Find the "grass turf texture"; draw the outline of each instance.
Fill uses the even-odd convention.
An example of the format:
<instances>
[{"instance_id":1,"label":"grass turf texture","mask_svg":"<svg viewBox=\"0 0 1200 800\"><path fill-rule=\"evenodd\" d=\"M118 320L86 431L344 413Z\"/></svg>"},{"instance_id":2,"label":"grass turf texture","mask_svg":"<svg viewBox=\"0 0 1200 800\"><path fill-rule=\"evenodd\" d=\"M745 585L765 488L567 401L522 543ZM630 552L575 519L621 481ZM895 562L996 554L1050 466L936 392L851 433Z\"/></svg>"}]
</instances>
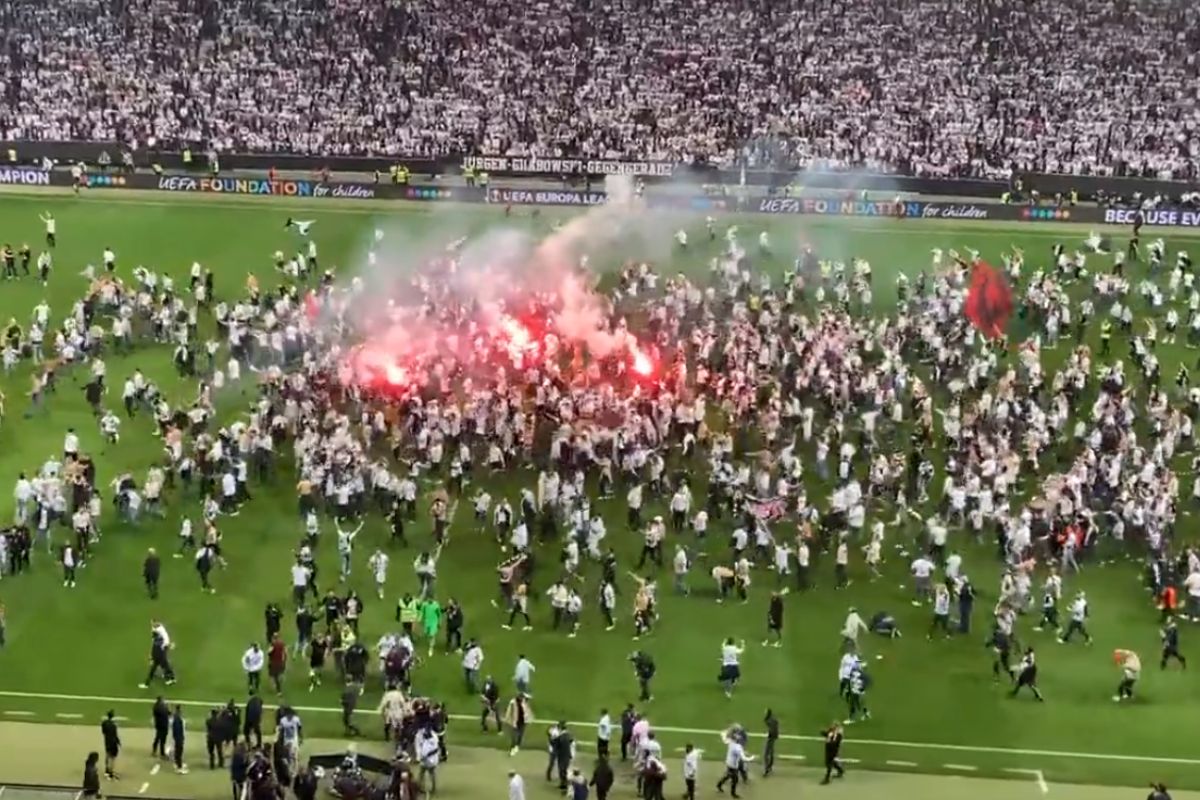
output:
<instances>
[{"instance_id":1,"label":"grass turf texture","mask_svg":"<svg viewBox=\"0 0 1200 800\"><path fill-rule=\"evenodd\" d=\"M876 718L850 729L845 753L869 766L939 771L971 766L978 775L1013 776L1018 769L1043 770L1049 780L1140 785L1150 778L1200 788L1200 760L1185 735L1200 705L1200 688L1189 673L1156 671L1157 621L1135 565L1086 566L1066 587L1089 591L1095 646L1059 646L1025 619L1018 632L1039 649L1045 704L1010 699L992 682L983 638L998 573L993 544L971 545L961 531L952 534L981 597L971 636L927 643L928 610L908 606L907 563L890 545L907 542L917 531L889 532L885 578L871 584L855 551L849 590L833 591L831 557L815 562L818 589L788 598L785 647L761 650L769 577L760 571L748 605L713 603L704 565L693 573L694 597L674 598L664 580L658 630L634 646L628 621L606 634L594 605L595 568L590 566L584 629L574 641L549 632L546 602L533 605L535 632L501 631L501 613L490 606L498 554L489 539L476 537L464 502L439 571L439 597L456 596L466 609L466 633L481 638L490 670L508 692L515 657L523 651L539 668L532 685L537 718L593 721L604 706L615 714L637 691L626 657L636 645L654 654L659 668L648 713L671 749L691 739L715 752L720 744L708 733L737 720L755 728L766 706L774 708L786 737L780 751L819 761L818 729L846 711L836 692L838 631L848 605L893 612L908 635L899 641L864 640L875 679L868 700ZM142 692L150 617L164 619L178 645L172 660L180 679L169 696L204 703L245 697L239 655L263 631L262 608L271 599L290 610L287 565L300 534L289 470L270 486L252 485L254 500L222 525L229 569L214 573L216 596L201 595L190 560L165 559L161 598L151 602L143 593L139 569L147 546L172 552L180 513L200 514L196 498L168 497L168 519L131 529L106 516L104 539L73 591L62 588L58 566L36 552L33 573L0 581L0 597L8 606L8 645L0 654L0 710L47 722L72 713L95 719L108 704L135 721L148 717L151 692ZM76 273L111 245L125 280L140 262L183 280L194 259L215 270L218 297L236 296L249 269L270 281L272 251L296 251L299 240L282 226L288 214L312 218L323 265L346 265L360 259L376 225L440 243L501 223L548 232L556 211L505 219L491 208L181 198L117 193L84 197L34 193L0 195L0 241L41 245L40 211L50 210L59 221L59 244L49 290L27 279L0 288L0 320L13 315L26 325L31 307L46 295L58 322L87 286ZM765 227L778 251L771 269L783 272L802 238L822 252L871 260L879 309L890 310L898 271L915 274L928 265L930 248L974 247L995 264L1011 244L1026 249L1028 271L1047 264L1055 240L1075 247L1087 233L1079 227L729 216L721 224L738 224L749 250ZM2 379L9 406L0 434L0 516L10 514L13 481L59 451L66 427L74 426L99 464L99 485L126 470L140 479L160 448L147 416L123 424L120 445L105 449L78 386L65 374L45 416L21 419L29 376L21 370ZM410 560L431 539L426 518L409 532L412 549L394 553L386 602L376 601L365 559L387 536L383 520L372 517L359 540L352 582L366 601L362 633L369 644L392 626L394 598L417 587ZM175 405L194 396L194 382L177 380L166 348L144 344L128 356L107 355L109 382L117 385L138 366L159 382ZM458 657L435 655L414 676L420 692L447 700L452 712L473 716L478 703L462 689ZM670 249L665 225L653 250L671 258L659 271L702 273L721 242L709 244L698 218L679 218L692 229L689 252ZM1110 700L1118 677L1108 656L1116 646L1137 649L1147 664L1136 703L1116 707ZM718 643L727 635L748 639L743 682L730 702L716 685ZM285 697L295 706L334 709L338 699L331 681L310 695L298 660L287 676ZM628 563L641 541L623 527L623 500L600 504L609 522L609 541ZM312 736L340 734L337 714L311 712L305 722ZM1159 345L1165 384L1190 351ZM512 500L534 472L484 484ZM318 556L326 579L337 570L328 523ZM234 415L253 395L226 390L223 411ZM462 721L452 735L457 742L480 743L475 724ZM723 547L728 520L712 526L710 550ZM1167 231L1169 251L1199 245ZM1187 493L1190 452L1175 462ZM599 270L613 267L622 253L591 259ZM810 485L809 498L823 501L824 488ZM1184 626L1183 650L1190 653L1191 628ZM1113 353L1128 352L1119 333ZM666 512L661 500L644 512ZM107 402L119 405L116 387Z\"/></svg>"}]
</instances>

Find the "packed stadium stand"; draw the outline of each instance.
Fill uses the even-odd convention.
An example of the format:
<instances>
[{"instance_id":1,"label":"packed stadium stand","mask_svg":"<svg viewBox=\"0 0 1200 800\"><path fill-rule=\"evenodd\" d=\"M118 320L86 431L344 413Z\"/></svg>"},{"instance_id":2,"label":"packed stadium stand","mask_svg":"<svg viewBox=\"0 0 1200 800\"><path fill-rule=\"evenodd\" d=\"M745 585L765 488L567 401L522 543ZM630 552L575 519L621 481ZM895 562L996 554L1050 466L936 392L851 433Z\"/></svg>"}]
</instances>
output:
<instances>
[{"instance_id":1,"label":"packed stadium stand","mask_svg":"<svg viewBox=\"0 0 1200 800\"><path fill-rule=\"evenodd\" d=\"M547 0L519 4L497 0L8 0L0 6L0 62L4 82L0 137L9 140L109 140L135 146L205 146L220 150L333 155L441 155L470 153L691 161L766 167L851 168L922 175L1002 177L1012 170L1195 179L1200 161L1200 4L1183 0L1056 0L1052 2L913 0Z\"/></svg>"}]
</instances>

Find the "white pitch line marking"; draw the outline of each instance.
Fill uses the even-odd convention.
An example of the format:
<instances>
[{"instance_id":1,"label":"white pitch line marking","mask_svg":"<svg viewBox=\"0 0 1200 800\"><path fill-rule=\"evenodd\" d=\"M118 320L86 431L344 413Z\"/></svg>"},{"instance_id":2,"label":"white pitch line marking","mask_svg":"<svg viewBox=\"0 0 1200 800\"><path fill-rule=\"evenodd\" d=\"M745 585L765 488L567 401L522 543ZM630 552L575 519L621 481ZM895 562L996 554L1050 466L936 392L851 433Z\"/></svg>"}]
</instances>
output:
<instances>
[{"instance_id":1,"label":"white pitch line marking","mask_svg":"<svg viewBox=\"0 0 1200 800\"><path fill-rule=\"evenodd\" d=\"M150 775L153 776L157 775L160 772L161 765L157 763L152 766L150 771Z\"/></svg>"},{"instance_id":2,"label":"white pitch line marking","mask_svg":"<svg viewBox=\"0 0 1200 800\"><path fill-rule=\"evenodd\" d=\"M61 719L83 719L85 715L74 713L56 713L54 716Z\"/></svg>"},{"instance_id":3,"label":"white pitch line marking","mask_svg":"<svg viewBox=\"0 0 1200 800\"><path fill-rule=\"evenodd\" d=\"M888 766L905 767L916 767L918 766L916 762L897 760L886 760L884 764Z\"/></svg>"},{"instance_id":4,"label":"white pitch line marking","mask_svg":"<svg viewBox=\"0 0 1200 800\"><path fill-rule=\"evenodd\" d=\"M783 760L798 761L805 761L807 756L797 755L781 754L776 757Z\"/></svg>"},{"instance_id":5,"label":"white pitch line marking","mask_svg":"<svg viewBox=\"0 0 1200 800\"><path fill-rule=\"evenodd\" d=\"M1032 769L1024 769L1013 768L1003 770L1009 773L1029 776L1033 778L1042 794L1048 794L1049 790L1049 786L1042 770Z\"/></svg>"},{"instance_id":6,"label":"white pitch line marking","mask_svg":"<svg viewBox=\"0 0 1200 800\"><path fill-rule=\"evenodd\" d=\"M851 764L857 764L861 763L861 760L856 758L841 758L840 761L844 763Z\"/></svg>"},{"instance_id":7,"label":"white pitch line marking","mask_svg":"<svg viewBox=\"0 0 1200 800\"><path fill-rule=\"evenodd\" d=\"M977 771L977 767L972 765L952 764L944 764L941 766L945 769L960 771Z\"/></svg>"},{"instance_id":8,"label":"white pitch line marking","mask_svg":"<svg viewBox=\"0 0 1200 800\"><path fill-rule=\"evenodd\" d=\"M1200 758L1190 758L1029 749L992 746L868 739L853 739L854 746L875 746L949 752L980 753L1049 758L1115 761L1200 766ZM23 692L0 690L0 697L130 704L146 704L146 697L102 696ZM664 733L719 736L722 731L657 725L655 729ZM223 705L224 701L206 701L174 699L170 703L188 707L212 708ZM297 712L340 714L342 709L331 707L293 706ZM780 740L803 742L825 742L824 737L787 734L780 734ZM450 719L462 721L479 721L476 715L451 714ZM568 725L589 729L595 722L568 721ZM265 704L265 710L275 710L278 706ZM1023 774L1034 775L1037 770L1022 770ZM847 763L857 763L850 759L841 759Z\"/></svg>"},{"instance_id":9,"label":"white pitch line marking","mask_svg":"<svg viewBox=\"0 0 1200 800\"><path fill-rule=\"evenodd\" d=\"M35 712L27 711L13 710L11 711L7 710L2 713L9 716L17 716L28 717L35 716Z\"/></svg>"},{"instance_id":10,"label":"white pitch line marking","mask_svg":"<svg viewBox=\"0 0 1200 800\"><path fill-rule=\"evenodd\" d=\"M138 794L145 794L149 787L149 782L143 782L138 790Z\"/></svg>"}]
</instances>

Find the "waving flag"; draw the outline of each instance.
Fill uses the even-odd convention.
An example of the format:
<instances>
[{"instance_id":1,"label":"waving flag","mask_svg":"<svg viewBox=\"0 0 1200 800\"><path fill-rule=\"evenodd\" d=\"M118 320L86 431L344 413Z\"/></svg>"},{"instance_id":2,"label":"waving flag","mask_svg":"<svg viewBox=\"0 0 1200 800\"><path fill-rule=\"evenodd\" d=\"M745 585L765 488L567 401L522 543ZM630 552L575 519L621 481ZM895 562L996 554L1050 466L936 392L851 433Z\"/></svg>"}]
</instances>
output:
<instances>
[{"instance_id":1,"label":"waving flag","mask_svg":"<svg viewBox=\"0 0 1200 800\"><path fill-rule=\"evenodd\" d=\"M785 516L787 509L787 502L785 498L777 497L763 499L749 495L746 499L746 507L750 514L760 520L770 522Z\"/></svg>"},{"instance_id":2,"label":"waving flag","mask_svg":"<svg viewBox=\"0 0 1200 800\"><path fill-rule=\"evenodd\" d=\"M990 338L996 338L1003 334L1012 312L1012 292L1002 274L985 262L978 260L974 262L971 280L964 306L964 314L981 333Z\"/></svg>"}]
</instances>

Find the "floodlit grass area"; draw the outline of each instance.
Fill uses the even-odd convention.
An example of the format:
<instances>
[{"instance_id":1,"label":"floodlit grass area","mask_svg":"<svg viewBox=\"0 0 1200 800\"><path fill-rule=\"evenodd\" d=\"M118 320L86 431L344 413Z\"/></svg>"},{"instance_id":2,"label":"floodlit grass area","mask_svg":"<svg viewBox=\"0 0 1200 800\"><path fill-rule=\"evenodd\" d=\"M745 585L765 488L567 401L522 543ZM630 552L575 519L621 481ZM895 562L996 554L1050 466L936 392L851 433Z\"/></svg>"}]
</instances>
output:
<instances>
[{"instance_id":1,"label":"floodlit grass area","mask_svg":"<svg viewBox=\"0 0 1200 800\"><path fill-rule=\"evenodd\" d=\"M1157 670L1157 614L1142 584L1138 564L1113 551L1110 565L1089 561L1066 588L1088 590L1095 644L1059 646L1022 619L1019 638L1038 647L1045 704L1006 698L1005 686L993 684L984 640L999 574L994 544L952 534L980 596L971 635L927 642L928 609L913 609L904 588L916 526L890 529L884 578L871 582L856 549L849 589L834 591L832 557L816 561L817 588L787 597L786 642L781 649L761 649L770 576L760 570L748 604L716 605L703 564L693 573L693 596L674 597L663 580L659 628L634 646L630 620L606 633L594 604L597 568L589 564L584 629L576 640L550 632L547 603L533 604L534 632L502 631L501 612L492 607L497 547L474 529L466 502L451 522L452 537L439 568L439 597L455 596L465 607L467 634L479 638L507 699L515 658L523 652L539 667L532 687L537 718L575 720L579 741L592 740L591 724L605 706L615 715L638 694L626 657L636 645L654 654L659 670L647 712L671 751L689 740L719 756L717 730L737 720L755 731L767 707L782 720L781 753L819 763L818 730L846 712L837 694L838 633L848 606L896 614L905 638L865 640L874 680L868 699L874 719L849 729L845 751L858 773L830 795L938 797L948 783L921 776L862 775L862 768L1012 779L993 790L979 781L979 797L1041 797L1033 772L1041 770L1056 796L1073 797L1061 782L1138 786L1153 778L1178 787L1200 787L1200 757L1188 735L1200 710L1200 686L1190 672ZM272 484L252 483L253 498L238 517L221 521L228 569L214 572L215 595L202 594L190 561L165 558L161 598L147 599L139 574L147 547L173 553L180 515L199 519L199 498L169 494L166 518L128 527L106 514L102 540L74 590L64 589L57 564L43 551L35 552L32 573L0 580L0 599L8 610L7 646L0 653L0 710L8 720L75 724L113 708L133 725L148 723L152 693L137 689L146 672L150 618L163 619L176 643L174 699L185 700L196 732L207 705L245 697L239 657L250 641L263 638L263 607L271 600L290 610L288 565L303 527L295 512L294 475L286 467ZM78 273L110 246L126 282L138 263L172 274L182 286L193 260L215 270L218 297L239 296L248 271L274 282L271 254L301 245L283 223L289 215L311 219L322 264L352 275L379 227L414 254L436 251L452 239L504 224L544 234L568 212L519 210L510 218L490 207L217 199L114 192L80 197L35 193L0 195L0 243L43 245L39 213L51 211L58 220L59 242L49 288L27 278L0 284L0 322L12 316L26 326L33 306L45 298L57 323L88 287ZM738 224L744 245L753 252L759 231L769 230L773 252L758 261L780 276L804 241L831 257L869 259L874 270L876 313L891 313L896 275L928 269L930 248L974 248L998 265L1001 251L1017 244L1027 252L1026 274L1049 263L1053 243L1079 248L1088 231L1072 226L904 220L861 220L729 215L719 225ZM64 432L73 426L97 462L100 487L124 471L141 479L161 450L148 414L124 422L119 445L105 447L74 374L65 373L44 414L26 419L28 368L0 378L8 402L0 434L0 518L12 515L12 483L60 451ZM721 242L709 242L700 217L677 216L591 259L597 270L610 270L625 257L653 256L662 274L704 275ZM370 517L358 544L351 583L366 601L362 633L369 644L392 628L395 598L417 585L409 563L433 538L424 516L410 532L410 551L394 551L386 601L377 602L365 559L389 537L382 518ZM418 691L445 700L456 717L449 736L454 744L496 743L475 733L476 700L462 686L458 657L438 653L415 672ZM174 406L195 397L195 381L177 378L167 348L143 342L129 355L106 354L112 407L119 407L119 384L138 367L158 382ZM62 735L63 781L76 781L85 749L99 745L99 732L4 725L0 745L7 754ZM285 699L302 710L310 736L340 736L336 689L328 684L312 693L298 661L286 678ZM447 796L500 796L508 758L490 750L469 750L480 770L447 769ZM1109 701L1119 677L1109 656L1116 647L1138 649L1147 665L1136 703L1118 706ZM750 642L737 694L727 701L716 684L719 642L728 635ZM625 528L623 499L601 502L611 542L627 565L642 542ZM512 500L537 473L519 470L502 478L482 478L491 495ZM1195 354L1181 346L1158 346L1165 386L1182 360L1194 367ZM235 418L256 395L249 382L220 396L221 413ZM330 521L317 554L324 577L337 572ZM3 758L0 782L21 782L25 767ZM1164 233L1170 251L1200 248L1200 240ZM1174 465L1188 494L1192 453L1184 451ZM688 250L676 248L670 234L683 225L691 231ZM540 782L541 753L528 756L530 784ZM1191 510L1181 516L1180 534L1195 536ZM808 497L822 503L825 491L813 474ZM711 542L724 543L729 522L715 523ZM1045 358L1055 365L1071 347L1068 339ZM367 715L379 693L374 680L361 707ZM677 791L679 762L672 751L670 793ZM1183 651L1192 655L1193 629L1184 625ZM892 520L894 508L873 506L866 527L877 513ZM1113 354L1128 354L1124 335L1116 333ZM164 775L149 793L175 792ZM542 545L541 563L550 564L558 547ZM751 796L772 798L760 781ZM645 511L666 513L660 498ZM1014 318L1014 340L1027 332ZM1099 321L1088 334L1095 346Z\"/></svg>"}]
</instances>

